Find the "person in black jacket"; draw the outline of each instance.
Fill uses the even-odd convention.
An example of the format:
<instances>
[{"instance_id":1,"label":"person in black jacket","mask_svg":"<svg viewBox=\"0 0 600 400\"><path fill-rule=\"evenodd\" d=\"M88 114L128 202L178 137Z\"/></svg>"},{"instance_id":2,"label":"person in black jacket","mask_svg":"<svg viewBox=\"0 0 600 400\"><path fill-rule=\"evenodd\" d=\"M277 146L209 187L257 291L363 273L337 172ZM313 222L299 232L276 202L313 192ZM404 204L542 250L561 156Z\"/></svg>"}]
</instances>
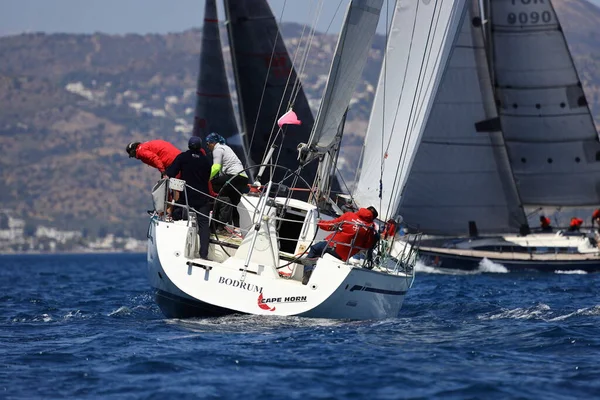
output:
<instances>
[{"instance_id":1,"label":"person in black jacket","mask_svg":"<svg viewBox=\"0 0 600 400\"><path fill-rule=\"evenodd\" d=\"M200 257L204 259L208 258L208 249L210 232L208 222L208 217L210 210L209 183L212 163L202 152L202 139L194 136L189 139L188 146L189 150L178 155L170 166L166 169L165 174L169 177L174 177L181 172L181 179L185 180L187 185L192 188L186 189L188 205L197 211L197 216L200 240ZM182 207L177 207L173 214L173 219L181 219ZM177 203L185 206L186 196L180 195Z\"/></svg>"}]
</instances>

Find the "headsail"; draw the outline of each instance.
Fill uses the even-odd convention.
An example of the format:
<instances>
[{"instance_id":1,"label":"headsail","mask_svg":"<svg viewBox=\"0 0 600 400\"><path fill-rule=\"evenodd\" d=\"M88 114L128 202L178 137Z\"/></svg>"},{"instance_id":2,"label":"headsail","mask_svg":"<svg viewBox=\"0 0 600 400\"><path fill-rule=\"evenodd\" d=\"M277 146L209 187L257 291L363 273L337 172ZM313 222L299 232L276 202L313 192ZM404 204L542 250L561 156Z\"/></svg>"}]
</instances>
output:
<instances>
[{"instance_id":1,"label":"headsail","mask_svg":"<svg viewBox=\"0 0 600 400\"><path fill-rule=\"evenodd\" d=\"M251 159L258 163L263 159L278 129L277 119L292 107L302 125L286 125L283 129L287 132L277 161L279 165L295 170L298 166L296 148L298 143L307 141L314 122L313 116L301 85L297 80L297 76L278 28L277 23L266 0L246 0L242 1L224 0L228 23L227 24L238 93L242 123L248 140ZM310 178L312 183L316 166L302 175ZM296 91L292 90L296 82Z\"/></svg>"},{"instance_id":2,"label":"headsail","mask_svg":"<svg viewBox=\"0 0 600 400\"><path fill-rule=\"evenodd\" d=\"M374 205L379 208L380 216L386 218L394 216L398 210L401 188L405 185L418 143L421 139L437 88L449 59L451 48L457 37L466 0L444 0L432 1L411 0L397 2L383 66L365 140L362 169L354 195L358 204L362 206Z\"/></svg>"},{"instance_id":3,"label":"headsail","mask_svg":"<svg viewBox=\"0 0 600 400\"><path fill-rule=\"evenodd\" d=\"M195 114L193 135L205 138L207 134L215 131L227 139L229 145L241 159L245 159L244 141L236 122L227 79L221 44L217 15L216 0L206 0L205 7L205 15L202 36L199 77L197 87L197 98Z\"/></svg>"},{"instance_id":4,"label":"headsail","mask_svg":"<svg viewBox=\"0 0 600 400\"><path fill-rule=\"evenodd\" d=\"M327 83L310 139L301 152L301 159L305 162L317 154L321 156L317 176L316 184L319 198L329 198L330 190L340 190L339 186L335 177L335 163L337 159L342 138L345 118L349 105L368 58L368 54L377 26L382 6L384 0L352 0L348 6L328 76Z\"/></svg>"},{"instance_id":5,"label":"headsail","mask_svg":"<svg viewBox=\"0 0 600 400\"><path fill-rule=\"evenodd\" d=\"M600 144L590 111L564 37L560 24L550 0L489 0L491 5L489 18L492 24L493 60L498 107L508 151L521 198L524 205L586 206L600 204Z\"/></svg>"},{"instance_id":6,"label":"headsail","mask_svg":"<svg viewBox=\"0 0 600 400\"><path fill-rule=\"evenodd\" d=\"M308 145L326 149L332 145L363 71L378 23L383 0L354 0L349 4L341 33L338 40L324 94L313 130Z\"/></svg>"}]
</instances>

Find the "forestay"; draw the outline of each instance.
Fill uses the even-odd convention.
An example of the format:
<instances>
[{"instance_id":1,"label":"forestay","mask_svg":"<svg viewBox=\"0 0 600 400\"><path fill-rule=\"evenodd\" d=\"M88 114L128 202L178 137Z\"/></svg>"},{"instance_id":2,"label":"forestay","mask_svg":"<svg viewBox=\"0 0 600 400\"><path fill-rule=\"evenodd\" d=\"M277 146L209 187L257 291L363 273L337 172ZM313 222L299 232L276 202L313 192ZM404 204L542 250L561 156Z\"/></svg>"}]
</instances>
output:
<instances>
[{"instance_id":1,"label":"forestay","mask_svg":"<svg viewBox=\"0 0 600 400\"><path fill-rule=\"evenodd\" d=\"M378 205L382 219L394 216L399 206L401 188L405 185L414 156L414 152L425 128L425 123L432 107L434 97L449 59L450 51L458 33L465 0L452 0L424 1L411 0L398 2L394 13L388 45L366 136L362 168L354 195L359 206ZM382 191L380 196L380 178Z\"/></svg>"},{"instance_id":2,"label":"forestay","mask_svg":"<svg viewBox=\"0 0 600 400\"><path fill-rule=\"evenodd\" d=\"M596 205L600 203L600 142L582 88L555 11L549 0L490 0L493 44L494 67L497 95L497 102L506 141L520 196L524 205L541 205L574 206Z\"/></svg>"},{"instance_id":3,"label":"forestay","mask_svg":"<svg viewBox=\"0 0 600 400\"><path fill-rule=\"evenodd\" d=\"M526 224L526 217L520 205L498 121L489 74L478 7L473 7L472 1L465 4L459 37L452 48L451 56L440 85L400 202L400 213L406 220L418 222L423 232L434 234L468 234L469 222L474 221L480 233L516 232L521 225Z\"/></svg>"},{"instance_id":4,"label":"forestay","mask_svg":"<svg viewBox=\"0 0 600 400\"><path fill-rule=\"evenodd\" d=\"M368 58L368 54L378 23L383 0L352 0L348 7L342 30L339 37L328 77L328 81L308 146L314 146L324 149L329 148L335 141L339 128Z\"/></svg>"}]
</instances>

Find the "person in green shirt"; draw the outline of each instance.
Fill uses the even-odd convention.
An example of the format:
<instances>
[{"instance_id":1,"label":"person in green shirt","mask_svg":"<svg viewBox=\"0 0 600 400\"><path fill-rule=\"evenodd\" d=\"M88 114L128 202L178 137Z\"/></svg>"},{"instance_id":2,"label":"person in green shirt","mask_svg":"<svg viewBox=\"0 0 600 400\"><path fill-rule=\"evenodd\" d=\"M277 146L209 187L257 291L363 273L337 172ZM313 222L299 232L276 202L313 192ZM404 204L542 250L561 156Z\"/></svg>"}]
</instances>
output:
<instances>
[{"instance_id":1,"label":"person in green shirt","mask_svg":"<svg viewBox=\"0 0 600 400\"><path fill-rule=\"evenodd\" d=\"M215 192L220 192L222 196L228 198L231 205L220 203L218 208L217 217L220 221L227 223L232 223L235 227L239 227L239 214L237 210L237 205L240 201L242 194L248 192L248 178L244 171L244 166L233 150L227 145L225 139L220 135L216 133L210 133L205 139L208 148L212 153L213 158L210 178Z\"/></svg>"}]
</instances>

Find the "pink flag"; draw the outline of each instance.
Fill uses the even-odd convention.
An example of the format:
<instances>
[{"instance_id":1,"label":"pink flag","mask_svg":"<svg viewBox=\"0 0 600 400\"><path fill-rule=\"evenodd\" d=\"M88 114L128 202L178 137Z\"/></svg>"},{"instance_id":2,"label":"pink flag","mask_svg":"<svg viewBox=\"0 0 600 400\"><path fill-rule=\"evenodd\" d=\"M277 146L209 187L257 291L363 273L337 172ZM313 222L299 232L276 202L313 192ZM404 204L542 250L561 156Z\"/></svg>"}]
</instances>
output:
<instances>
[{"instance_id":1,"label":"pink flag","mask_svg":"<svg viewBox=\"0 0 600 400\"><path fill-rule=\"evenodd\" d=\"M279 118L277 122L279 127L282 128L283 125L301 125L301 121L298 119L296 114L294 111L290 110L290 111L286 112L283 116Z\"/></svg>"}]
</instances>

